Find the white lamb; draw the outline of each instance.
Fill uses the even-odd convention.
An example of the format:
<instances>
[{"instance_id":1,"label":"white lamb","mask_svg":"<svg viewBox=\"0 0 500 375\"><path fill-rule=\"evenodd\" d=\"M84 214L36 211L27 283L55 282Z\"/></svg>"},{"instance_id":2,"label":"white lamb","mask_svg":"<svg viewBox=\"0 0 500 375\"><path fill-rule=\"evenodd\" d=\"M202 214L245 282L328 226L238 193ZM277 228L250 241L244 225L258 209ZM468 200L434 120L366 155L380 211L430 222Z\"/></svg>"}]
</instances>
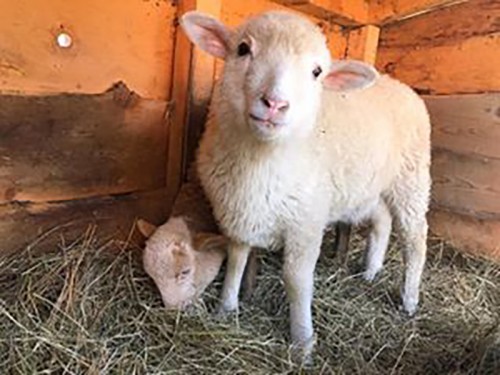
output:
<instances>
[{"instance_id":1,"label":"white lamb","mask_svg":"<svg viewBox=\"0 0 500 375\"><path fill-rule=\"evenodd\" d=\"M210 116L200 146L197 164L198 175L221 228L231 241L221 304L222 311L236 310L241 279L251 247L284 248L284 281L290 305L291 339L304 360L309 358L314 341L311 313L314 271L325 227L334 221L355 222L370 218L373 227L369 240L365 278L371 281L381 268L391 229L391 213L398 219L406 242L404 253L406 268L402 305L410 315L417 309L420 281L425 261L427 229L427 214L430 186L430 121L423 101L407 86L386 76L380 76L371 66L355 61L331 61L324 37L319 28L306 19L286 12L268 12L252 18L235 30L231 30L212 17L196 12L188 12L182 18L182 26L192 42L207 52L225 60L223 74L214 94Z\"/></svg>"}]
</instances>

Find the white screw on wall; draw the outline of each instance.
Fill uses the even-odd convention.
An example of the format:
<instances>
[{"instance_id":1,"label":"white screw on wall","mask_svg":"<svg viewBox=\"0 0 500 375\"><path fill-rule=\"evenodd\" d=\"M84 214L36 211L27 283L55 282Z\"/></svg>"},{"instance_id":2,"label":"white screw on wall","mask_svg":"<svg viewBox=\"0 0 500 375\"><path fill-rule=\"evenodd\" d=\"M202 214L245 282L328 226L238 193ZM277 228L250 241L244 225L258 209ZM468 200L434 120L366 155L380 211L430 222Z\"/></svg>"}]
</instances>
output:
<instances>
[{"instance_id":1,"label":"white screw on wall","mask_svg":"<svg viewBox=\"0 0 500 375\"><path fill-rule=\"evenodd\" d=\"M58 34L56 40L59 47L64 48L69 48L72 44L72 39L70 35L64 32L62 32Z\"/></svg>"}]
</instances>

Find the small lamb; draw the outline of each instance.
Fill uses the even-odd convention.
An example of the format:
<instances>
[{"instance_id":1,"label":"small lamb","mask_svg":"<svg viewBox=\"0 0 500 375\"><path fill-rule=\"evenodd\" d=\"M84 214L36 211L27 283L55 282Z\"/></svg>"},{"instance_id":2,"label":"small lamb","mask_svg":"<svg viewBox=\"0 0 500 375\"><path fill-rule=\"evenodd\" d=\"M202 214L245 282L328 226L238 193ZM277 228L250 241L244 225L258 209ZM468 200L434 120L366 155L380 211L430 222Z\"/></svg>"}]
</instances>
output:
<instances>
[{"instance_id":1,"label":"small lamb","mask_svg":"<svg viewBox=\"0 0 500 375\"><path fill-rule=\"evenodd\" d=\"M166 223L157 227L140 218L137 223L138 229L147 239L143 255L143 265L145 270L154 281L160 291L164 305L168 309L184 309L199 297L210 283L215 279L227 254L228 240L219 233L210 208L205 198L201 187L195 177L192 178L182 186L174 204L172 216ZM252 252L245 276L245 298L250 299L255 285L258 265L256 255Z\"/></svg>"},{"instance_id":2,"label":"small lamb","mask_svg":"<svg viewBox=\"0 0 500 375\"><path fill-rule=\"evenodd\" d=\"M209 284L215 279L226 256L227 240L222 236L207 234L198 234L193 237L184 219L180 217L174 217L161 226L157 227L143 220L138 220L137 225L141 233L148 239L143 255L143 261L144 269L154 281L160 291L164 305L168 309L184 309L199 297Z\"/></svg>"},{"instance_id":3,"label":"small lamb","mask_svg":"<svg viewBox=\"0 0 500 375\"><path fill-rule=\"evenodd\" d=\"M403 306L410 315L417 309L420 281L426 254L427 219L430 185L430 120L423 101L407 86L387 76L380 76L373 67L358 61L331 61L325 38L318 27L305 18L286 12L268 12L251 18L233 31L210 16L197 12L188 12L181 18L181 24L190 40L201 49L225 61L223 73L214 93L210 115L200 145L197 161L198 175L222 231L230 240L228 262L222 295L221 310L230 311L237 309L240 284L251 247L284 248L284 282L290 305L291 338L302 359L309 360L314 340L311 312L314 271L325 227L332 222L354 223L369 219L373 223L368 243L365 279L372 280L381 269L391 230L392 215L398 220L405 240L404 258L406 269L403 292Z\"/></svg>"}]
</instances>

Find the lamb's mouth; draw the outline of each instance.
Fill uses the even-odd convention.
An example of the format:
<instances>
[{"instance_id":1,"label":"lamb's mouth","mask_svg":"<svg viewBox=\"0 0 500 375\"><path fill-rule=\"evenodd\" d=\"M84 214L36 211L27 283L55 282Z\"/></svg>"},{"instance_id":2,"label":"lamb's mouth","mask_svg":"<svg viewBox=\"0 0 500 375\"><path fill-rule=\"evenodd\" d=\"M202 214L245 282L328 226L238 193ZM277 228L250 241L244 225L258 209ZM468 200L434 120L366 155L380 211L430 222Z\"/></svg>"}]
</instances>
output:
<instances>
[{"instance_id":1,"label":"lamb's mouth","mask_svg":"<svg viewBox=\"0 0 500 375\"><path fill-rule=\"evenodd\" d=\"M250 113L249 115L250 119L258 123L260 124L258 125L262 125L269 128L274 128L278 126L279 126L279 124L269 120L263 119Z\"/></svg>"}]
</instances>

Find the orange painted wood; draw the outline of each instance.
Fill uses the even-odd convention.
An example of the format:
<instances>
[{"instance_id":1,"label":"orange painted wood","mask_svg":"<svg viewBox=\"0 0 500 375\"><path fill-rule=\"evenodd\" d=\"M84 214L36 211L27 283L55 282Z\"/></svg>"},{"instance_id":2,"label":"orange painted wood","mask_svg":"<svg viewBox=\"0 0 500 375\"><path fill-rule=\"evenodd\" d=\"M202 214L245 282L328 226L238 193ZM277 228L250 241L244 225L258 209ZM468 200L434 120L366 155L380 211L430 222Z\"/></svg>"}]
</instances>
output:
<instances>
[{"instance_id":1,"label":"orange painted wood","mask_svg":"<svg viewBox=\"0 0 500 375\"><path fill-rule=\"evenodd\" d=\"M168 196L171 200L169 206L171 207L183 180L186 169L187 134L190 106L193 98L200 101L210 92L214 74L214 64L212 58L204 55L201 51L193 53L193 46L179 26L176 33L172 89L171 93L172 103L170 121L169 142L167 164L167 182ZM195 10L210 13L217 18L221 15L215 13L220 12L220 2L216 0L181 0L178 4L178 17L191 10ZM206 75L197 73L196 69L202 69Z\"/></svg>"},{"instance_id":2,"label":"orange painted wood","mask_svg":"<svg viewBox=\"0 0 500 375\"><path fill-rule=\"evenodd\" d=\"M380 40L380 47L389 49L404 48L412 49L418 46L418 48L454 45L471 37L484 36L500 32L500 0L470 0L459 4L435 10L424 15L400 22L389 24L382 28Z\"/></svg>"},{"instance_id":3,"label":"orange painted wood","mask_svg":"<svg viewBox=\"0 0 500 375\"><path fill-rule=\"evenodd\" d=\"M349 32L348 37L346 56L347 58L352 59L360 60L374 65L376 60L377 51L380 29L376 26L368 25L354 29Z\"/></svg>"},{"instance_id":4,"label":"orange painted wood","mask_svg":"<svg viewBox=\"0 0 500 375\"><path fill-rule=\"evenodd\" d=\"M430 230L456 247L473 255L482 257L496 261L500 261L500 220L483 220L467 216L458 215L454 213L443 210L432 210L429 215Z\"/></svg>"},{"instance_id":5,"label":"orange painted wood","mask_svg":"<svg viewBox=\"0 0 500 375\"><path fill-rule=\"evenodd\" d=\"M170 1L73 0L52 0L48 3L44 0L0 0L0 90L6 92L36 94L68 92L73 93L101 93L117 81L122 81L144 98L167 100L171 85L171 71L173 52L175 8ZM69 33L73 41L72 47L66 49L58 47L55 37L62 31Z\"/></svg>"},{"instance_id":6,"label":"orange painted wood","mask_svg":"<svg viewBox=\"0 0 500 375\"><path fill-rule=\"evenodd\" d=\"M500 26L498 22L500 15L500 7L496 0L473 0L468 3L455 5L428 13L384 27L381 32L377 61L377 66L381 71L389 73L423 93L434 94L475 93L489 91L497 91L500 86L500 69L496 68L500 65Z\"/></svg>"},{"instance_id":7,"label":"orange painted wood","mask_svg":"<svg viewBox=\"0 0 500 375\"><path fill-rule=\"evenodd\" d=\"M478 157L489 157L500 160L500 93L483 94L432 96L423 96L430 113L432 126L432 143L434 147L444 149L458 153L466 154Z\"/></svg>"},{"instance_id":8,"label":"orange painted wood","mask_svg":"<svg viewBox=\"0 0 500 375\"><path fill-rule=\"evenodd\" d=\"M377 66L380 71L388 73L411 86L422 93L431 94L474 93L489 91L497 91L500 86L500 71L498 67L500 63L500 32L483 36L475 36L451 45L427 46L420 48L418 44L411 48L379 48L377 59Z\"/></svg>"},{"instance_id":9,"label":"orange painted wood","mask_svg":"<svg viewBox=\"0 0 500 375\"><path fill-rule=\"evenodd\" d=\"M493 218L500 219L500 159L474 156L469 154L461 154L441 149L433 149L431 169L433 181L432 196L434 205L454 212L482 218Z\"/></svg>"},{"instance_id":10,"label":"orange painted wood","mask_svg":"<svg viewBox=\"0 0 500 375\"><path fill-rule=\"evenodd\" d=\"M364 0L276 0L281 4L285 5L316 17L326 19L337 24L344 26L362 25L368 22L368 16L369 10L368 3Z\"/></svg>"},{"instance_id":11,"label":"orange painted wood","mask_svg":"<svg viewBox=\"0 0 500 375\"><path fill-rule=\"evenodd\" d=\"M402 18L414 16L414 15L425 12L429 12L437 8L456 3L463 2L463 0L368 0L369 6L369 11L368 22L376 24L382 24L397 20Z\"/></svg>"}]
</instances>

